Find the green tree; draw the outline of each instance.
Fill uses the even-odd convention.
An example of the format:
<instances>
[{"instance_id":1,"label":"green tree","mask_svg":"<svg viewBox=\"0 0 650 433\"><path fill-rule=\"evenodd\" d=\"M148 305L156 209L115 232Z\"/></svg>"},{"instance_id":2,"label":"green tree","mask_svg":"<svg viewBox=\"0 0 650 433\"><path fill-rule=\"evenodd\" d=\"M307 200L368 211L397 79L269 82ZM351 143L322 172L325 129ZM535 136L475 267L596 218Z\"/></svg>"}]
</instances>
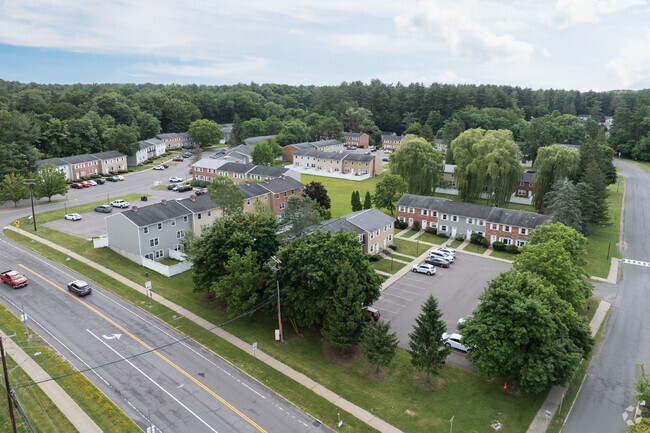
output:
<instances>
[{"instance_id":1,"label":"green tree","mask_svg":"<svg viewBox=\"0 0 650 433\"><path fill-rule=\"evenodd\" d=\"M375 193L372 198L374 203L377 208L387 208L392 216L395 209L395 204L403 194L405 189L404 181L400 176L389 174L385 174L381 180L376 185Z\"/></svg>"},{"instance_id":2,"label":"green tree","mask_svg":"<svg viewBox=\"0 0 650 433\"><path fill-rule=\"evenodd\" d=\"M136 119L137 127L139 136L139 140L146 140L157 136L161 131L161 126L160 122L157 118L150 114L146 112L141 112L137 114Z\"/></svg>"},{"instance_id":3,"label":"green tree","mask_svg":"<svg viewBox=\"0 0 650 433\"><path fill-rule=\"evenodd\" d=\"M547 207L551 212L554 222L560 222L567 226L571 227L583 234L586 224L583 219L581 210L582 206L579 193L575 185L567 179L559 180L554 184L553 188L546 196Z\"/></svg>"},{"instance_id":4,"label":"green tree","mask_svg":"<svg viewBox=\"0 0 650 433\"><path fill-rule=\"evenodd\" d=\"M7 201L13 201L16 207L21 200L29 197L29 191L28 186L24 184L25 178L19 174L10 173L5 175L0 187L0 201L4 202Z\"/></svg>"},{"instance_id":5,"label":"green tree","mask_svg":"<svg viewBox=\"0 0 650 433\"><path fill-rule=\"evenodd\" d=\"M173 98L168 100L164 103L163 110L162 128L164 132L169 132L173 133L182 132L187 132L192 122L201 118L201 111L192 103L188 101Z\"/></svg>"},{"instance_id":6,"label":"green tree","mask_svg":"<svg viewBox=\"0 0 650 433\"><path fill-rule=\"evenodd\" d=\"M589 236L590 232L589 227L589 221L592 219L594 210L592 203L592 197L594 193L593 189L587 184L583 182L579 182L576 186L576 189L579 197L580 207L580 212L583 222L581 233L585 236Z\"/></svg>"},{"instance_id":7,"label":"green tree","mask_svg":"<svg viewBox=\"0 0 650 433\"><path fill-rule=\"evenodd\" d=\"M588 323L573 310L570 304L560 298L549 283L530 272L521 272L511 269L488 283L488 287L480 297L480 303L463 327L463 344L474 348L467 353L467 357L483 374L498 375L509 381L517 382L524 392L538 393L553 385L564 384L572 378L581 360L591 349L593 343Z\"/></svg>"},{"instance_id":8,"label":"green tree","mask_svg":"<svg viewBox=\"0 0 650 433\"><path fill-rule=\"evenodd\" d=\"M373 321L368 323L364 328L362 333L361 346L362 351L369 363L376 366L377 373L379 373L381 367L387 368L392 361L395 355L397 346L399 341L395 332L391 333L390 322Z\"/></svg>"},{"instance_id":9,"label":"green tree","mask_svg":"<svg viewBox=\"0 0 650 433\"><path fill-rule=\"evenodd\" d=\"M409 193L423 195L431 195L438 184L443 172L443 156L441 152L434 148L422 138L412 135L408 135L403 138L399 149L390 155L391 172L402 177L406 184Z\"/></svg>"},{"instance_id":10,"label":"green tree","mask_svg":"<svg viewBox=\"0 0 650 433\"><path fill-rule=\"evenodd\" d=\"M278 145L274 139L269 138L257 143L252 150L251 155L254 164L265 165L272 164L275 158L282 155L283 152L281 147Z\"/></svg>"},{"instance_id":11,"label":"green tree","mask_svg":"<svg viewBox=\"0 0 650 433\"><path fill-rule=\"evenodd\" d=\"M45 164L40 166L36 174L35 179L34 192L37 197L47 197L49 202L51 202L51 197L58 194L62 195L66 194L68 187L66 180L66 175L53 164Z\"/></svg>"},{"instance_id":12,"label":"green tree","mask_svg":"<svg viewBox=\"0 0 650 433\"><path fill-rule=\"evenodd\" d=\"M232 129L228 145L232 147L242 144L243 142L242 122L239 115L235 114L234 116Z\"/></svg>"},{"instance_id":13,"label":"green tree","mask_svg":"<svg viewBox=\"0 0 650 433\"><path fill-rule=\"evenodd\" d=\"M325 315L321 332L328 344L335 349L340 350L345 350L357 344L360 340L366 315L359 301L361 292L357 275L354 269L349 264L345 263L341 267L337 280L337 286L333 293L331 307Z\"/></svg>"},{"instance_id":14,"label":"green tree","mask_svg":"<svg viewBox=\"0 0 650 433\"><path fill-rule=\"evenodd\" d=\"M211 120L205 119L199 119L191 123L187 132L195 143L204 147L219 144L223 137L223 134L218 123Z\"/></svg>"},{"instance_id":15,"label":"green tree","mask_svg":"<svg viewBox=\"0 0 650 433\"><path fill-rule=\"evenodd\" d=\"M228 253L228 260L225 264L225 274L212 283L211 290L215 298L226 302L226 310L231 317L249 311L261 301L264 294L264 290L268 277L269 269L261 266L258 254L248 245L242 255L235 249L231 249Z\"/></svg>"},{"instance_id":16,"label":"green tree","mask_svg":"<svg viewBox=\"0 0 650 433\"><path fill-rule=\"evenodd\" d=\"M315 207L317 202L308 197L301 197L297 195L293 195L288 198L286 206L280 220L280 226L285 244L287 244L297 238L301 237L316 226L320 221L320 216Z\"/></svg>"},{"instance_id":17,"label":"green tree","mask_svg":"<svg viewBox=\"0 0 650 433\"><path fill-rule=\"evenodd\" d=\"M344 140L343 128L341 123L334 117L328 116L329 117L324 117L316 124L310 128L310 135L313 140L330 140L332 139L342 141Z\"/></svg>"},{"instance_id":18,"label":"green tree","mask_svg":"<svg viewBox=\"0 0 650 433\"><path fill-rule=\"evenodd\" d=\"M639 363L639 368L640 366L641 372L638 381L635 385L635 387L639 393L636 397L637 401L641 402L643 401L650 402L650 381L647 376L645 372L645 366L643 363Z\"/></svg>"},{"instance_id":19,"label":"green tree","mask_svg":"<svg viewBox=\"0 0 650 433\"><path fill-rule=\"evenodd\" d=\"M538 150L542 147L550 146L554 141L554 126L552 120L549 116L543 116L543 117L532 119L524 132L524 139L522 147L522 151L527 159L529 160L536 161Z\"/></svg>"},{"instance_id":20,"label":"green tree","mask_svg":"<svg viewBox=\"0 0 650 433\"><path fill-rule=\"evenodd\" d=\"M299 238L279 250L276 255L282 262L279 278L282 302L283 317L293 317L297 325L311 327L322 323L324 314L331 310L334 293L339 286L338 279L343 265L347 263L357 274L359 293L356 298L360 309L362 305L370 305L378 299L383 278L374 271L363 251L356 235L341 230L335 234L328 232L316 232ZM273 290L269 289L268 297L275 294L275 285Z\"/></svg>"},{"instance_id":21,"label":"green tree","mask_svg":"<svg viewBox=\"0 0 650 433\"><path fill-rule=\"evenodd\" d=\"M576 230L561 223L554 223L541 225L534 229L531 233L529 241L529 245L541 244L550 241L555 241L562 246L569 255L571 262L580 267L584 267L587 263L585 259L586 253L587 239Z\"/></svg>"},{"instance_id":22,"label":"green tree","mask_svg":"<svg viewBox=\"0 0 650 433\"><path fill-rule=\"evenodd\" d=\"M9 174L13 173L25 175L36 170L38 161L41 157L40 152L33 146L29 144L23 145L13 142L5 144L0 143L0 161L3 161L0 165L0 176L3 177Z\"/></svg>"},{"instance_id":23,"label":"green tree","mask_svg":"<svg viewBox=\"0 0 650 433\"><path fill-rule=\"evenodd\" d=\"M588 164L581 180L591 188L592 193L587 200L591 205L592 212L590 217L589 222L596 224L607 224L609 220L608 213L608 206L607 199L608 193L605 176L598 165L598 163L593 158Z\"/></svg>"},{"instance_id":24,"label":"green tree","mask_svg":"<svg viewBox=\"0 0 650 433\"><path fill-rule=\"evenodd\" d=\"M543 213L545 196L557 180L571 177L577 171L579 162L579 154L577 150L563 146L547 146L539 149L537 158L534 164L536 170L535 187L532 203L539 211Z\"/></svg>"},{"instance_id":25,"label":"green tree","mask_svg":"<svg viewBox=\"0 0 650 433\"><path fill-rule=\"evenodd\" d=\"M369 133L375 128L375 124L372 119L372 112L366 108L360 107L350 107L345 110L342 117L342 123L345 131L354 132L362 132Z\"/></svg>"},{"instance_id":26,"label":"green tree","mask_svg":"<svg viewBox=\"0 0 650 433\"><path fill-rule=\"evenodd\" d=\"M352 194L351 199L351 203L352 211L354 212L360 210L362 210L363 207L361 203L359 191L353 191Z\"/></svg>"},{"instance_id":27,"label":"green tree","mask_svg":"<svg viewBox=\"0 0 650 433\"><path fill-rule=\"evenodd\" d=\"M104 134L104 138L107 148L118 151L122 153L130 156L134 155L137 150L139 150L138 139L138 131L133 127L127 125L119 124L114 128L108 128Z\"/></svg>"},{"instance_id":28,"label":"green tree","mask_svg":"<svg viewBox=\"0 0 650 433\"><path fill-rule=\"evenodd\" d=\"M317 202L321 206L325 209L331 209L331 201L328 192L325 188L322 183L313 181L306 185L305 184L304 194Z\"/></svg>"},{"instance_id":29,"label":"green tree","mask_svg":"<svg viewBox=\"0 0 650 433\"><path fill-rule=\"evenodd\" d=\"M439 371L445 363L445 359L451 353L451 348L443 346L442 334L446 332L446 326L442 318L442 313L439 311L437 299L431 295L422 306L422 312L416 319L416 323L413 327L413 332L409 333L409 352L411 355L411 364L416 368L425 371L427 375L426 382L429 383L431 375L437 375Z\"/></svg>"},{"instance_id":30,"label":"green tree","mask_svg":"<svg viewBox=\"0 0 650 433\"><path fill-rule=\"evenodd\" d=\"M239 187L231 180L225 177L218 176L208 185L208 192L211 199L222 210L224 218L231 218L243 212L244 204L244 196Z\"/></svg>"},{"instance_id":31,"label":"green tree","mask_svg":"<svg viewBox=\"0 0 650 433\"><path fill-rule=\"evenodd\" d=\"M363 209L370 209L372 206L372 202L371 195L369 191L367 191L365 196L363 205Z\"/></svg>"}]
</instances>

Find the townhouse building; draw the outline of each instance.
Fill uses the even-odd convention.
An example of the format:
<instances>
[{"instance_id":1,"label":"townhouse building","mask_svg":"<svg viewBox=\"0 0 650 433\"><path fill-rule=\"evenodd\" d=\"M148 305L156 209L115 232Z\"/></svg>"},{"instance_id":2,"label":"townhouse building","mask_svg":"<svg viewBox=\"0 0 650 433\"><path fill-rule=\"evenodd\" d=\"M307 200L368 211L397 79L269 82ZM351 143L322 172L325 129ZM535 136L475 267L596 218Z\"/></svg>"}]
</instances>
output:
<instances>
[{"instance_id":1,"label":"townhouse building","mask_svg":"<svg viewBox=\"0 0 650 433\"><path fill-rule=\"evenodd\" d=\"M526 198L531 198L534 193L534 183L536 170L530 169L526 169L517 183L513 187L513 195L517 197ZM457 189L457 184L455 176L456 164L444 164L443 179L445 183L444 187L455 189ZM487 184L484 190L487 191Z\"/></svg>"},{"instance_id":2,"label":"townhouse building","mask_svg":"<svg viewBox=\"0 0 650 433\"><path fill-rule=\"evenodd\" d=\"M532 230L539 225L551 222L552 217L531 212L498 208L478 204L454 201L437 197L404 194L396 204L396 216L399 221L404 222L411 226L417 221L422 229L434 228L440 233L444 233L453 239L460 236L468 240L472 233L479 233L487 239L490 244L498 241L508 245L521 246L528 242Z\"/></svg>"},{"instance_id":3,"label":"townhouse building","mask_svg":"<svg viewBox=\"0 0 650 433\"><path fill-rule=\"evenodd\" d=\"M66 174L66 179L72 181L78 180L84 177L88 177L103 174L108 174L127 169L127 156L117 151L107 151L90 154L85 154L66 157L45 159L38 162L38 165L54 164L58 170Z\"/></svg>"},{"instance_id":4,"label":"townhouse building","mask_svg":"<svg viewBox=\"0 0 650 433\"><path fill-rule=\"evenodd\" d=\"M318 230L325 232L335 233L341 229L355 234L361 243L364 254L379 254L381 250L386 248L393 243L394 229L394 218L393 218L373 208L363 210L350 213L341 217L320 223Z\"/></svg>"},{"instance_id":5,"label":"townhouse building","mask_svg":"<svg viewBox=\"0 0 650 433\"><path fill-rule=\"evenodd\" d=\"M166 151L166 145L164 141L153 137L152 139L144 140L138 142L139 148L134 155L127 157L127 165L133 166L142 164L145 161L163 155Z\"/></svg>"},{"instance_id":6,"label":"townhouse building","mask_svg":"<svg viewBox=\"0 0 650 433\"><path fill-rule=\"evenodd\" d=\"M401 142L403 138L403 136L399 135L382 135L382 148L385 150L394 150L399 149L400 145L401 147Z\"/></svg>"},{"instance_id":7,"label":"townhouse building","mask_svg":"<svg viewBox=\"0 0 650 433\"><path fill-rule=\"evenodd\" d=\"M189 134L185 133L163 133L165 134L160 134L156 137L163 141L165 145L166 151L177 149L188 148L194 147L194 143Z\"/></svg>"},{"instance_id":8,"label":"townhouse building","mask_svg":"<svg viewBox=\"0 0 650 433\"><path fill-rule=\"evenodd\" d=\"M352 146L362 148L369 148L369 135L365 133L360 133L344 132L345 142L345 146Z\"/></svg>"},{"instance_id":9,"label":"townhouse building","mask_svg":"<svg viewBox=\"0 0 650 433\"><path fill-rule=\"evenodd\" d=\"M343 143L337 140L319 140L321 141L299 143L288 145L283 148L283 161L294 161L293 155L300 150L315 150L325 152L330 152L335 153L342 152L344 147Z\"/></svg>"},{"instance_id":10,"label":"townhouse building","mask_svg":"<svg viewBox=\"0 0 650 433\"><path fill-rule=\"evenodd\" d=\"M216 176L226 177L237 183L241 183L247 180L254 181L261 181L267 179L274 179L284 176L293 178L300 182L300 173L283 167L278 167L232 162L228 162L224 160L217 160L209 158L203 158L191 165L192 175L194 180L198 180L212 182Z\"/></svg>"},{"instance_id":11,"label":"townhouse building","mask_svg":"<svg viewBox=\"0 0 650 433\"><path fill-rule=\"evenodd\" d=\"M315 150L300 150L294 153L294 158L293 162L295 167L330 173L337 173L355 175L369 175L374 177L383 171L383 165L380 157L373 155L367 155L350 152L338 152L334 153Z\"/></svg>"}]
</instances>

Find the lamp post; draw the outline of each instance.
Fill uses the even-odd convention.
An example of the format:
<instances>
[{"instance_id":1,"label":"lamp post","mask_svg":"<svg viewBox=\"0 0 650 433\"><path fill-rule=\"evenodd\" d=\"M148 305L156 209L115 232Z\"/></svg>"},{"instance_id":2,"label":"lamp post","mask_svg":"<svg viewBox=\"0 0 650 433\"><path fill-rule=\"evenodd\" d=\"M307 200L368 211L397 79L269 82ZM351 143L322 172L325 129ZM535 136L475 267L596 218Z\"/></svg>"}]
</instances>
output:
<instances>
[{"instance_id":1,"label":"lamp post","mask_svg":"<svg viewBox=\"0 0 650 433\"><path fill-rule=\"evenodd\" d=\"M29 186L31 204L32 212L32 217L34 228L35 233L37 230L35 219L35 215L33 198L32 187L35 183L35 179L24 179L24 184Z\"/></svg>"},{"instance_id":2,"label":"lamp post","mask_svg":"<svg viewBox=\"0 0 650 433\"><path fill-rule=\"evenodd\" d=\"M275 256L271 257L275 264L272 268L275 272L276 278L277 300L277 304L278 318L280 338L281 343L283 343L283 337L281 317L280 291L279 284L279 268L281 261Z\"/></svg>"}]
</instances>

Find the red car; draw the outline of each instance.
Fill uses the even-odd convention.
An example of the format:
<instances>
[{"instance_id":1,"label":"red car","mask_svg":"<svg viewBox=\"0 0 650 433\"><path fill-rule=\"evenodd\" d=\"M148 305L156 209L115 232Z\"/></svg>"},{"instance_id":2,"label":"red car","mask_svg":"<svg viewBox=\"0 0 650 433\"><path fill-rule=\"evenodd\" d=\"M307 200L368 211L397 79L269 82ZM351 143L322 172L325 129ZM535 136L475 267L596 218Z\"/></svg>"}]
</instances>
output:
<instances>
[{"instance_id":1,"label":"red car","mask_svg":"<svg viewBox=\"0 0 650 433\"><path fill-rule=\"evenodd\" d=\"M85 187L80 183L73 183L70 187L70 188L77 189L82 189Z\"/></svg>"},{"instance_id":2,"label":"red car","mask_svg":"<svg viewBox=\"0 0 650 433\"><path fill-rule=\"evenodd\" d=\"M181 162L185 159L184 158L180 156L176 156L178 157L173 158L173 161Z\"/></svg>"},{"instance_id":3,"label":"red car","mask_svg":"<svg viewBox=\"0 0 650 433\"><path fill-rule=\"evenodd\" d=\"M159 164L166 169L170 167L168 166L170 165L166 164L162 163L164 164Z\"/></svg>"},{"instance_id":4,"label":"red car","mask_svg":"<svg viewBox=\"0 0 650 433\"><path fill-rule=\"evenodd\" d=\"M91 186L90 182L86 181L83 181L82 183L81 181L81 185L85 188L89 187Z\"/></svg>"}]
</instances>

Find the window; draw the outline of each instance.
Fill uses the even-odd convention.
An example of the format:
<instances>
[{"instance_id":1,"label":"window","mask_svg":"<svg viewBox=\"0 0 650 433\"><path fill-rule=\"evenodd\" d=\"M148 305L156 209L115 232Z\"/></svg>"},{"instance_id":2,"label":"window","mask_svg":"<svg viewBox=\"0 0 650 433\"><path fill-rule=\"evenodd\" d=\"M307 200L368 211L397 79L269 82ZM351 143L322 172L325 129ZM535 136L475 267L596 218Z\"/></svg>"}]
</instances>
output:
<instances>
[{"instance_id":1,"label":"window","mask_svg":"<svg viewBox=\"0 0 650 433\"><path fill-rule=\"evenodd\" d=\"M389 229L390 227L392 230L393 226L393 224L392 221L389 225Z\"/></svg>"},{"instance_id":2,"label":"window","mask_svg":"<svg viewBox=\"0 0 650 433\"><path fill-rule=\"evenodd\" d=\"M144 234L148 234L149 232L149 227L147 226L143 228L143 232Z\"/></svg>"},{"instance_id":3,"label":"window","mask_svg":"<svg viewBox=\"0 0 650 433\"><path fill-rule=\"evenodd\" d=\"M393 237L392 233L391 235L390 233L388 239L390 241L392 241Z\"/></svg>"},{"instance_id":4,"label":"window","mask_svg":"<svg viewBox=\"0 0 650 433\"><path fill-rule=\"evenodd\" d=\"M440 231L446 232L447 230L447 226L443 226L445 225L441 226L440 227Z\"/></svg>"},{"instance_id":5,"label":"window","mask_svg":"<svg viewBox=\"0 0 650 433\"><path fill-rule=\"evenodd\" d=\"M197 215L197 219L199 220L202 219L202 213L198 213Z\"/></svg>"},{"instance_id":6,"label":"window","mask_svg":"<svg viewBox=\"0 0 650 433\"><path fill-rule=\"evenodd\" d=\"M511 226L504 225L504 231L507 232L511 232L512 230L511 231Z\"/></svg>"},{"instance_id":7,"label":"window","mask_svg":"<svg viewBox=\"0 0 650 433\"><path fill-rule=\"evenodd\" d=\"M405 207L403 206L399 206L398 209L400 212L404 212L405 211Z\"/></svg>"},{"instance_id":8,"label":"window","mask_svg":"<svg viewBox=\"0 0 650 433\"><path fill-rule=\"evenodd\" d=\"M374 232L371 232L370 235L370 239L374 239Z\"/></svg>"},{"instance_id":9,"label":"window","mask_svg":"<svg viewBox=\"0 0 650 433\"><path fill-rule=\"evenodd\" d=\"M523 235L527 235L528 233L528 229L526 228L521 227L520 229L519 227L519 234Z\"/></svg>"},{"instance_id":10,"label":"window","mask_svg":"<svg viewBox=\"0 0 650 433\"><path fill-rule=\"evenodd\" d=\"M275 198L278 199L280 198L280 194L276 194Z\"/></svg>"},{"instance_id":11,"label":"window","mask_svg":"<svg viewBox=\"0 0 650 433\"><path fill-rule=\"evenodd\" d=\"M180 230L176 232L176 235L177 239L183 239L185 236L184 230Z\"/></svg>"},{"instance_id":12,"label":"window","mask_svg":"<svg viewBox=\"0 0 650 433\"><path fill-rule=\"evenodd\" d=\"M467 218L466 221L469 224L473 224L474 222L473 218Z\"/></svg>"},{"instance_id":13,"label":"window","mask_svg":"<svg viewBox=\"0 0 650 433\"><path fill-rule=\"evenodd\" d=\"M171 226L176 226L176 220L175 218L171 220Z\"/></svg>"},{"instance_id":14,"label":"window","mask_svg":"<svg viewBox=\"0 0 650 433\"><path fill-rule=\"evenodd\" d=\"M207 214L208 217L211 216L211 210L209 210L208 209Z\"/></svg>"},{"instance_id":15,"label":"window","mask_svg":"<svg viewBox=\"0 0 650 433\"><path fill-rule=\"evenodd\" d=\"M158 250L156 251L155 252L155 259L159 259L164 257L164 253L163 250Z\"/></svg>"},{"instance_id":16,"label":"window","mask_svg":"<svg viewBox=\"0 0 650 433\"><path fill-rule=\"evenodd\" d=\"M422 215L427 216L428 214L428 210L424 209L422 209L421 212Z\"/></svg>"},{"instance_id":17,"label":"window","mask_svg":"<svg viewBox=\"0 0 650 433\"><path fill-rule=\"evenodd\" d=\"M357 236L359 237L358 238L361 243L363 243L364 235L362 234Z\"/></svg>"},{"instance_id":18,"label":"window","mask_svg":"<svg viewBox=\"0 0 650 433\"><path fill-rule=\"evenodd\" d=\"M408 209L408 213L415 213L415 212L414 208L409 207Z\"/></svg>"},{"instance_id":19,"label":"window","mask_svg":"<svg viewBox=\"0 0 650 433\"><path fill-rule=\"evenodd\" d=\"M478 220L477 224L480 226L484 226L485 222L482 220Z\"/></svg>"},{"instance_id":20,"label":"window","mask_svg":"<svg viewBox=\"0 0 650 433\"><path fill-rule=\"evenodd\" d=\"M183 222L186 222L184 223L188 222L188 217L187 215L183 217Z\"/></svg>"},{"instance_id":21,"label":"window","mask_svg":"<svg viewBox=\"0 0 650 433\"><path fill-rule=\"evenodd\" d=\"M508 237L503 237L499 239L504 245L509 246L507 245L512 245L512 239Z\"/></svg>"},{"instance_id":22,"label":"window","mask_svg":"<svg viewBox=\"0 0 650 433\"><path fill-rule=\"evenodd\" d=\"M251 200L249 198L247 201L247 205L250 205L251 204Z\"/></svg>"},{"instance_id":23,"label":"window","mask_svg":"<svg viewBox=\"0 0 650 433\"><path fill-rule=\"evenodd\" d=\"M432 211L431 216L436 217L438 216L437 211Z\"/></svg>"},{"instance_id":24,"label":"window","mask_svg":"<svg viewBox=\"0 0 650 433\"><path fill-rule=\"evenodd\" d=\"M446 220L448 219L448 215L446 214L442 214L442 220Z\"/></svg>"},{"instance_id":25,"label":"window","mask_svg":"<svg viewBox=\"0 0 650 433\"><path fill-rule=\"evenodd\" d=\"M374 252L374 245L370 245L370 252Z\"/></svg>"},{"instance_id":26,"label":"window","mask_svg":"<svg viewBox=\"0 0 650 433\"><path fill-rule=\"evenodd\" d=\"M398 219L400 222L405 222L405 218L403 216L399 216Z\"/></svg>"},{"instance_id":27,"label":"window","mask_svg":"<svg viewBox=\"0 0 650 433\"><path fill-rule=\"evenodd\" d=\"M162 223L158 223L157 226L158 230L162 230L163 226L163 225Z\"/></svg>"},{"instance_id":28,"label":"window","mask_svg":"<svg viewBox=\"0 0 650 433\"><path fill-rule=\"evenodd\" d=\"M154 238L149 240L150 246L150 247L154 247L159 245L159 238Z\"/></svg>"},{"instance_id":29,"label":"window","mask_svg":"<svg viewBox=\"0 0 650 433\"><path fill-rule=\"evenodd\" d=\"M280 205L280 208L281 210L285 208L285 204L283 201Z\"/></svg>"},{"instance_id":30,"label":"window","mask_svg":"<svg viewBox=\"0 0 650 433\"><path fill-rule=\"evenodd\" d=\"M516 245L517 247L521 247L529 242L526 240L525 240L520 239L516 241Z\"/></svg>"},{"instance_id":31,"label":"window","mask_svg":"<svg viewBox=\"0 0 650 433\"><path fill-rule=\"evenodd\" d=\"M520 181L519 185L522 186L524 186L524 181Z\"/></svg>"},{"instance_id":32,"label":"window","mask_svg":"<svg viewBox=\"0 0 650 433\"><path fill-rule=\"evenodd\" d=\"M457 222L458 221L458 217L459 216L453 215L451 219L452 219L453 222Z\"/></svg>"},{"instance_id":33,"label":"window","mask_svg":"<svg viewBox=\"0 0 650 433\"><path fill-rule=\"evenodd\" d=\"M175 244L173 248L174 251L184 251L184 244Z\"/></svg>"},{"instance_id":34,"label":"window","mask_svg":"<svg viewBox=\"0 0 650 433\"><path fill-rule=\"evenodd\" d=\"M499 225L494 223L491 223L490 227L492 231L493 230L497 230L499 229Z\"/></svg>"}]
</instances>

